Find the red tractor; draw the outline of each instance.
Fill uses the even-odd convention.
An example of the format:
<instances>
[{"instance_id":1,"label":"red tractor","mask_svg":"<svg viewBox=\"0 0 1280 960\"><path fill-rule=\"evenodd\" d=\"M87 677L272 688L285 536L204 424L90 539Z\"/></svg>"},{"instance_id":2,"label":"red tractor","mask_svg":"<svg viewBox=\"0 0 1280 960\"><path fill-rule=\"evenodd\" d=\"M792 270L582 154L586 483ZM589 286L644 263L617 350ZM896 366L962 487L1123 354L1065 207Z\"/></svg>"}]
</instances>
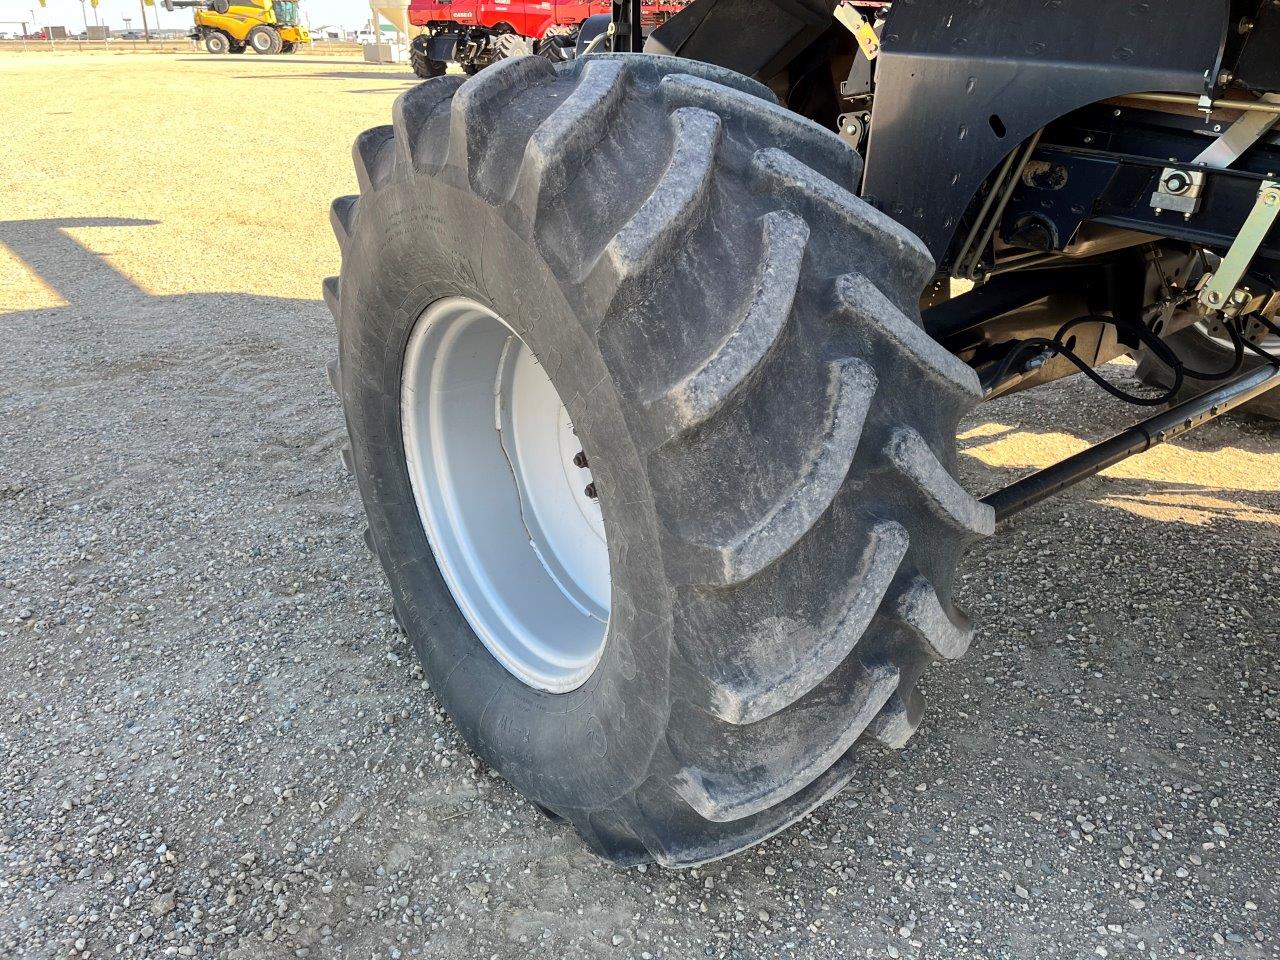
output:
<instances>
[{"instance_id":1,"label":"red tractor","mask_svg":"<svg viewBox=\"0 0 1280 960\"><path fill-rule=\"evenodd\" d=\"M610 21L611 0L410 0L409 23L424 29L410 44L413 71L424 80L445 74L449 61L457 62L469 76L499 59L537 53L553 61L572 59L593 43L603 40ZM642 25L646 34L684 7L688 0L644 1Z\"/></svg>"}]
</instances>

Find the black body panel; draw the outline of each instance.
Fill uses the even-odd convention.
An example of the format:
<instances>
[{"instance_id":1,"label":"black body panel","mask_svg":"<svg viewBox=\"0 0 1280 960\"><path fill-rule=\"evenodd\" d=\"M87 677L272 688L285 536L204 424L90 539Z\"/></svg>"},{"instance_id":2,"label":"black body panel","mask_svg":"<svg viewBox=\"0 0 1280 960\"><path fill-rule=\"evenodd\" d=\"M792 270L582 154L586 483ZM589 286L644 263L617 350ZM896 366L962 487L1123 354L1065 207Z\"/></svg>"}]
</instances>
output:
<instances>
[{"instance_id":1,"label":"black body panel","mask_svg":"<svg viewBox=\"0 0 1280 960\"><path fill-rule=\"evenodd\" d=\"M1159 4L1110 0L1065 0L1049 4L1029 4L1024 0L988 0L984 4L898 3L891 8L877 65L876 92L863 192L867 199L918 234L943 265L967 209L983 183L1011 150L1048 123L1087 104L1132 92L1165 91L1199 94L1211 89L1210 78L1216 81L1228 25L1229 0L1161 0Z\"/></svg>"},{"instance_id":2,"label":"black body panel","mask_svg":"<svg viewBox=\"0 0 1280 960\"><path fill-rule=\"evenodd\" d=\"M433 60L442 61L451 61L457 59L457 48L463 37L463 32L461 30L454 32L444 32L427 35L422 35L413 42L416 44L425 37L420 46L426 56Z\"/></svg>"},{"instance_id":3,"label":"black body panel","mask_svg":"<svg viewBox=\"0 0 1280 960\"><path fill-rule=\"evenodd\" d=\"M1236 81L1244 86L1257 92L1280 92L1280 5L1264 1L1252 19L1254 25L1245 35L1234 73Z\"/></svg>"},{"instance_id":4,"label":"black body panel","mask_svg":"<svg viewBox=\"0 0 1280 960\"><path fill-rule=\"evenodd\" d=\"M1199 209L1190 217L1171 211L1157 212L1150 203L1162 170L1167 167L1196 171L1195 157L1219 135L1213 127L1225 128L1225 121L1211 126L1198 117L1101 105L1086 108L1050 126L1032 158L1040 174L1024 176L1012 196L1003 218L1001 239L1018 247L1017 233L1034 221L1053 239L1055 248L1065 244L1085 221L1163 237L1224 251L1231 243L1255 203L1262 181L1280 174L1280 131L1266 135L1228 169L1212 171L1205 181ZM1258 252L1262 259L1280 259L1280 225L1272 229Z\"/></svg>"},{"instance_id":5,"label":"black body panel","mask_svg":"<svg viewBox=\"0 0 1280 960\"><path fill-rule=\"evenodd\" d=\"M694 0L686 8L654 31L646 48L648 52L667 53L715 64L767 81L832 25L835 0Z\"/></svg>"}]
</instances>

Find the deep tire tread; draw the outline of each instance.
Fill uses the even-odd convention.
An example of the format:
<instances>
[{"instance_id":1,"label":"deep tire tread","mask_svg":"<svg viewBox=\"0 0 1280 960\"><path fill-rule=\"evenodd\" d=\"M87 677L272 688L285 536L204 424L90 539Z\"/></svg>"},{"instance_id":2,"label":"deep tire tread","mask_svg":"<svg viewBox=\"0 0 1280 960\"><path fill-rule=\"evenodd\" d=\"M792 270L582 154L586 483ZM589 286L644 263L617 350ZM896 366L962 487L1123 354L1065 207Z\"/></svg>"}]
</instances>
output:
<instances>
[{"instance_id":1,"label":"deep tire tread","mask_svg":"<svg viewBox=\"0 0 1280 960\"><path fill-rule=\"evenodd\" d=\"M847 188L816 172L788 153L776 147L766 147L754 153L753 165L762 188L790 199L817 219L875 244L886 252L894 270L886 272L884 279L890 300L904 312L917 308L920 291L933 276L935 264L921 240L895 221L862 201Z\"/></svg>"},{"instance_id":2,"label":"deep tire tread","mask_svg":"<svg viewBox=\"0 0 1280 960\"><path fill-rule=\"evenodd\" d=\"M894 431L886 447L886 456L902 475L919 489L925 501L940 519L974 538L993 535L995 527L995 511L968 493L940 461L934 451L918 432L907 426Z\"/></svg>"},{"instance_id":3,"label":"deep tire tread","mask_svg":"<svg viewBox=\"0 0 1280 960\"><path fill-rule=\"evenodd\" d=\"M721 130L720 118L710 111L683 107L670 115L674 148L659 184L628 222L607 245L606 257L619 281L633 280L670 260L679 244L705 214Z\"/></svg>"},{"instance_id":4,"label":"deep tire tread","mask_svg":"<svg viewBox=\"0 0 1280 960\"><path fill-rule=\"evenodd\" d=\"M738 638L748 653L742 659L754 665L752 671L715 674L707 677L713 688L710 708L721 719L734 724L756 723L791 705L826 679L848 657L865 633L890 589L910 542L906 530L895 521L885 520L873 526L857 576L849 582L847 592L831 605L832 615L817 623L799 623L791 634L781 638L770 633ZM926 616L914 614L918 606L931 613L920 601L910 607L916 620L927 626Z\"/></svg>"},{"instance_id":5,"label":"deep tire tread","mask_svg":"<svg viewBox=\"0 0 1280 960\"><path fill-rule=\"evenodd\" d=\"M393 167L395 150L394 141L394 127L390 125L382 125L362 132L356 139L352 149L353 161L361 193L367 193L385 183Z\"/></svg>"},{"instance_id":6,"label":"deep tire tread","mask_svg":"<svg viewBox=\"0 0 1280 960\"><path fill-rule=\"evenodd\" d=\"M358 197L349 195L338 197L332 202L330 212L330 222L340 249L345 252L349 244L353 228Z\"/></svg>"},{"instance_id":7,"label":"deep tire tread","mask_svg":"<svg viewBox=\"0 0 1280 960\"><path fill-rule=\"evenodd\" d=\"M591 60L584 66L581 79L570 96L538 126L525 148L520 169L514 184L513 196L521 197L529 213L535 215L541 198L562 194L573 172L583 164L588 154L606 134L619 109L626 86L626 75L621 62L605 60Z\"/></svg>"},{"instance_id":8,"label":"deep tire tread","mask_svg":"<svg viewBox=\"0 0 1280 960\"><path fill-rule=\"evenodd\" d=\"M508 193L510 184L485 184L481 177L483 161L494 153L485 147L502 134L502 124L498 117L509 99L525 92L532 86L549 81L555 74L550 62L542 57L530 56L500 60L457 88L452 98L448 161L450 165L465 172L473 188L483 196L495 202Z\"/></svg>"},{"instance_id":9,"label":"deep tire tread","mask_svg":"<svg viewBox=\"0 0 1280 960\"><path fill-rule=\"evenodd\" d=\"M339 278L335 276L325 278L322 284L322 292L324 301L336 325L340 329L341 320L340 315L340 301Z\"/></svg>"},{"instance_id":10,"label":"deep tire tread","mask_svg":"<svg viewBox=\"0 0 1280 960\"><path fill-rule=\"evenodd\" d=\"M809 235L808 227L800 217L782 211L768 214L763 219L762 258L751 300L737 323L711 356L648 405L664 419L671 434L683 433L707 421L747 385L777 347L788 324L800 280L802 262Z\"/></svg>"},{"instance_id":11,"label":"deep tire tread","mask_svg":"<svg viewBox=\"0 0 1280 960\"><path fill-rule=\"evenodd\" d=\"M845 754L876 719L882 707L896 693L899 677L898 669L891 665L879 665L842 687L839 701L829 705L844 709L830 710L830 714L840 718L833 730L824 730L825 738L815 743L807 737L806 750L792 751L793 738L761 735L751 752L755 762L752 766L712 770L691 766L685 767L676 783L677 792L702 816L714 822L731 822L758 814L794 796L828 770Z\"/></svg>"},{"instance_id":12,"label":"deep tire tread","mask_svg":"<svg viewBox=\"0 0 1280 960\"><path fill-rule=\"evenodd\" d=\"M447 145L447 136L434 137L430 135L433 121L441 117L446 119L455 94L464 81L462 77L437 77L417 85L399 96L393 104L393 123L396 154L399 162L409 169L436 170L444 161L444 149Z\"/></svg>"},{"instance_id":13,"label":"deep tire tread","mask_svg":"<svg viewBox=\"0 0 1280 960\"><path fill-rule=\"evenodd\" d=\"M731 522L708 539L678 516L663 518L667 582L682 591L672 673L688 680L672 706L673 722L643 781L605 807L544 809L572 823L592 850L624 864L648 859L683 867L724 856L774 835L839 790L853 776L866 739L900 748L919 725L923 701L915 682L927 660L960 657L970 645L973 629L952 603L949 562L936 569L929 557L952 557L993 528L992 514L955 481L952 427L982 396L974 373L925 334L917 316L920 291L933 274L933 262L917 237L855 196L862 162L838 137L780 108L766 87L713 66L674 58L602 55L555 66L538 56L504 60L473 78L428 79L396 100L393 125L362 134L353 151L362 195L424 175L472 193L499 210L510 228L544 254L552 275L600 309L588 332L603 340L697 258L680 256L687 246L725 229L754 230L757 258L726 263L707 280L708 303L737 305L698 319L715 326L650 381L632 378L638 428L653 458L692 448L767 410L779 383L812 385L803 418L792 422L785 482L763 486L750 516L716 505ZM637 175L612 178L623 196L592 229L563 242L562 233L599 211L574 193L635 117L661 111L666 144L635 160ZM810 592L809 575L822 566L836 566L847 579L780 632L774 610L755 614L751 597L766 587L779 597ZM359 224L357 197L336 199L330 217L344 252ZM340 324L346 284L330 280L324 298ZM900 379L882 385L881 376L907 377L928 402L904 401ZM778 459L767 438L750 452L763 471ZM681 630L711 634L713 645L696 651ZM736 657L717 656L714 642L737 644ZM560 233L543 233L544 215ZM732 498L733 481L715 495ZM341 369L330 374L340 393Z\"/></svg>"},{"instance_id":14,"label":"deep tire tread","mask_svg":"<svg viewBox=\"0 0 1280 960\"><path fill-rule=\"evenodd\" d=\"M838 277L834 285L837 315L841 320L857 325L859 333L886 343L919 368L944 390L952 405L959 410L966 410L981 401L983 393L976 372L952 354L944 350L923 329L920 324L894 305L868 277L860 273L851 272Z\"/></svg>"},{"instance_id":15,"label":"deep tire tread","mask_svg":"<svg viewBox=\"0 0 1280 960\"><path fill-rule=\"evenodd\" d=\"M820 515L827 509L843 485L857 449L858 442L878 381L872 368L860 359L848 358L828 364L826 372L827 414L823 432L813 447L812 458L783 497L776 501L768 513L741 531L730 541L713 544L700 544L709 554L705 583L723 586L742 583L776 562L806 534Z\"/></svg>"},{"instance_id":16,"label":"deep tire tread","mask_svg":"<svg viewBox=\"0 0 1280 960\"><path fill-rule=\"evenodd\" d=\"M894 613L905 624L929 647L934 655L941 659L954 660L964 655L970 646L974 630L967 617L953 606L944 607L934 587L923 576L916 576L896 599Z\"/></svg>"},{"instance_id":17,"label":"deep tire tread","mask_svg":"<svg viewBox=\"0 0 1280 960\"><path fill-rule=\"evenodd\" d=\"M665 102L673 108L685 106L723 112L738 119L758 142L766 143L786 142L788 154L812 167L837 184L849 190L857 189L862 167L860 157L835 133L773 102L760 103L758 97L688 73L672 73L662 79L660 89Z\"/></svg>"},{"instance_id":18,"label":"deep tire tread","mask_svg":"<svg viewBox=\"0 0 1280 960\"><path fill-rule=\"evenodd\" d=\"M919 728L925 704L923 694L915 687L900 689L891 696L867 730L868 735L890 749L902 749Z\"/></svg>"}]
</instances>

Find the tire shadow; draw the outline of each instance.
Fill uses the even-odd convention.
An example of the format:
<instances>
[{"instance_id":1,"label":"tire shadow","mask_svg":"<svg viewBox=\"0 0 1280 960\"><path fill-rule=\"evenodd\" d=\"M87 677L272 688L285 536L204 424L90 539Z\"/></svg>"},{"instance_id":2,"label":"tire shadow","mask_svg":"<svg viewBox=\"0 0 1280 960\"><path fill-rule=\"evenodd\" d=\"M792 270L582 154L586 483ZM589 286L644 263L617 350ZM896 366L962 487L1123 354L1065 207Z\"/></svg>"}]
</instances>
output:
<instances>
[{"instance_id":1,"label":"tire shadow","mask_svg":"<svg viewBox=\"0 0 1280 960\"><path fill-rule=\"evenodd\" d=\"M231 292L158 294L145 290L70 233L77 228L147 228L158 220L88 217L0 222L0 242L62 303L0 314L0 334L6 343L0 366L0 409L10 413L7 431L25 432L21 446L35 445L36 455L13 467L54 482L68 470L59 460L67 443L82 445L75 499L91 499L134 481L140 463L159 477L187 475L191 455L205 457L212 471L250 460L276 478L312 470L298 461L332 466L343 427L336 399L328 388L325 365L333 350L333 323L322 301Z\"/></svg>"},{"instance_id":2,"label":"tire shadow","mask_svg":"<svg viewBox=\"0 0 1280 960\"><path fill-rule=\"evenodd\" d=\"M1222 417L1176 439L1129 458L1009 521L1016 525L1052 511L1063 502L1086 503L1103 510L1121 509L1149 519L1202 526L1231 520L1280 528L1280 423L1240 411ZM1108 398L1083 378L1073 378L981 405L961 426L959 446L962 471L969 488L984 494L1059 461L1119 433L1156 412ZM1112 364L1103 369L1112 380L1130 391L1141 389L1132 365Z\"/></svg>"}]
</instances>

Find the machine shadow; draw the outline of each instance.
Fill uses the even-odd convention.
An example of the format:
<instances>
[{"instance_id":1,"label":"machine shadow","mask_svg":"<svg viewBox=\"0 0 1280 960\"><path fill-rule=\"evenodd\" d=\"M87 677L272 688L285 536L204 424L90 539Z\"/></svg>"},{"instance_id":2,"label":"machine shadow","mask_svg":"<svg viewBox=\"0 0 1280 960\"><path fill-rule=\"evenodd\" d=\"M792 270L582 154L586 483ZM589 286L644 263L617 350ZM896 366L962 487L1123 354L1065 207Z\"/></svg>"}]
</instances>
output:
<instances>
[{"instance_id":1,"label":"machine shadow","mask_svg":"<svg viewBox=\"0 0 1280 960\"><path fill-rule=\"evenodd\" d=\"M1124 510L1146 522L1203 525L1241 523L1256 533L1273 527L1280 535L1280 460L1268 472L1263 458L1280 453L1280 423L1239 410L1119 464L1106 475L1094 476L1010 520L1012 525L1057 521L1062 500L1088 505L1090 512ZM1137 408L1098 395L1084 378L1072 378L980 406L961 427L959 446L962 473L968 487L982 496L1125 430L1161 408ZM1136 390L1139 382L1129 379L1125 387ZM1116 373L1127 378L1132 372L1121 367Z\"/></svg>"},{"instance_id":2,"label":"machine shadow","mask_svg":"<svg viewBox=\"0 0 1280 960\"><path fill-rule=\"evenodd\" d=\"M324 79L347 80L354 79L383 80L394 79L401 70L412 82L418 82L407 64L387 64L387 68L399 68L376 71L361 67L350 69L337 68L319 72L280 74L263 74L243 75L240 79L267 80L301 80ZM184 57L189 62L205 63L232 68L251 68L252 64L245 62L243 58L216 57ZM261 57L262 61L296 64L310 64L336 67L331 61L319 59L298 60L292 57Z\"/></svg>"},{"instance_id":3,"label":"machine shadow","mask_svg":"<svg viewBox=\"0 0 1280 960\"><path fill-rule=\"evenodd\" d=\"M61 470L59 445L90 432L95 442L85 447L85 469L75 496L91 500L145 465L131 462L146 449L174 448L173 474L184 470L176 451L198 452L218 464L234 457L255 461L267 482L292 470L330 469L336 462L342 420L325 375L325 363L333 351L333 323L322 301L234 292L159 294L146 290L68 232L82 227L146 228L156 220L87 217L0 222L0 241L61 303L0 313L0 333L7 347L0 355L0 370L6 370L0 399L25 417L10 429L34 430L41 441L35 458L10 467L55 479ZM324 492L327 514L341 513L336 490ZM23 358L42 357L40 364L23 363ZM167 468L147 463L161 477Z\"/></svg>"}]
</instances>

